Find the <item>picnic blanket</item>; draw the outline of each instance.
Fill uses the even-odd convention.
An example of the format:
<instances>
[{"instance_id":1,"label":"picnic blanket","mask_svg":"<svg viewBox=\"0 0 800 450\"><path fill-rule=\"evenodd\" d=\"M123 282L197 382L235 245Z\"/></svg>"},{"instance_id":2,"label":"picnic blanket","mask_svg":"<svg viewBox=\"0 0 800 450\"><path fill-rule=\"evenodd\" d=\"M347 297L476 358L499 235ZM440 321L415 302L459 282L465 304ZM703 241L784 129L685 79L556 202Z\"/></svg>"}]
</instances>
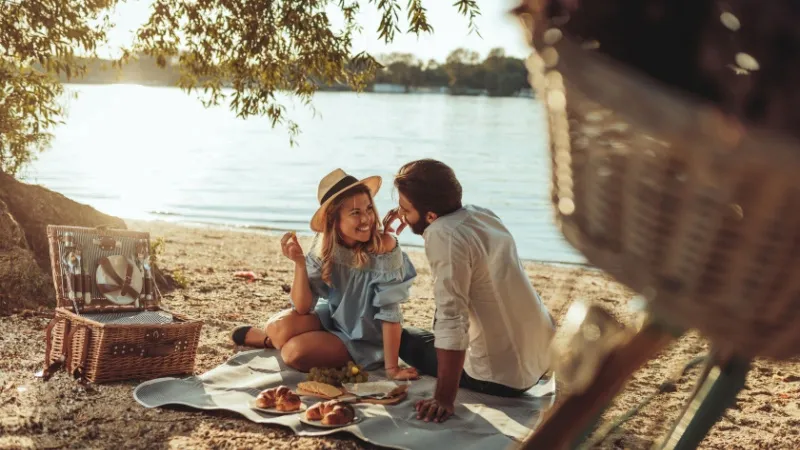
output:
<instances>
[{"instance_id":1,"label":"picnic blanket","mask_svg":"<svg viewBox=\"0 0 800 450\"><path fill-rule=\"evenodd\" d=\"M293 388L307 376L284 365L276 349L246 351L237 354L223 364L201 375L184 378L161 378L145 382L136 387L133 393L135 400L146 408L153 408L168 405L182 405L205 410L222 409L235 412L254 422L287 426L300 436L320 436L344 431L351 433L364 441L386 447L407 450L430 448L456 448L460 450L504 449L516 441L523 439L540 421L541 413L551 406L555 399L555 378L540 383L520 398L512 399L491 396L462 389L458 393L455 415L442 424L428 423L417 419L413 405L417 400L431 397L437 379L425 376L411 383L408 398L396 405L356 404L357 412L365 419L346 428L320 429L300 423L297 414L276 416L250 409L249 404L261 390L283 384ZM383 371L370 372L370 381L385 380ZM303 402L310 405L320 400L312 397L302 397Z\"/></svg>"}]
</instances>

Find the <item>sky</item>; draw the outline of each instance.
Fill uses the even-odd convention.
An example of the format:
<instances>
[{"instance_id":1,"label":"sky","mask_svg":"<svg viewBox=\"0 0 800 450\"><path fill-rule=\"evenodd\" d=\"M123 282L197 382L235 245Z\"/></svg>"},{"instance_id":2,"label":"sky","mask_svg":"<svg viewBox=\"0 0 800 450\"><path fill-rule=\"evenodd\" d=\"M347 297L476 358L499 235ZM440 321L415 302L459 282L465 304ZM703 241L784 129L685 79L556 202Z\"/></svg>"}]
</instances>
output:
<instances>
[{"instance_id":1,"label":"sky","mask_svg":"<svg viewBox=\"0 0 800 450\"><path fill-rule=\"evenodd\" d=\"M365 50L373 55L395 52L412 53L422 60L434 59L443 62L449 53L456 48L462 47L477 51L481 56L485 56L492 48L503 47L508 55L523 58L527 56L529 52L520 27L516 20L507 12L518 3L512 0L477 0L482 15L476 21L481 37L469 32L468 20L460 15L453 5L453 0L423 0L423 5L427 10L429 23L434 27L434 33L430 35L424 34L419 37L412 34L397 34L393 43L387 45L378 39L377 27L380 22L380 16L375 5L366 1L361 1L361 10L359 14L359 22L363 27L362 34L354 42L355 52ZM113 48L128 44L132 38L132 32L147 20L152 0L128 0L117 7L114 17L115 28L109 35L109 46ZM401 16L401 30L406 29L405 17ZM407 0L400 0L401 6L405 8Z\"/></svg>"}]
</instances>

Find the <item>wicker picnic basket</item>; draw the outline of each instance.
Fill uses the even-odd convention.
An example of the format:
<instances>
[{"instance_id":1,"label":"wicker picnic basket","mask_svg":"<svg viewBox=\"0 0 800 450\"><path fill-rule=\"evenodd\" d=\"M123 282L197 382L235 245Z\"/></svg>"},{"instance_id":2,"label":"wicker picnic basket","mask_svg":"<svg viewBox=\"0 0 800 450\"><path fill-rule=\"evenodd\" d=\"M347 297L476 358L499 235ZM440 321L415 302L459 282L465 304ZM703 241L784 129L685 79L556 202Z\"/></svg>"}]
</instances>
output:
<instances>
[{"instance_id":1,"label":"wicker picnic basket","mask_svg":"<svg viewBox=\"0 0 800 450\"><path fill-rule=\"evenodd\" d=\"M169 375L193 373L202 322L161 309L161 295L150 274L149 259L149 233L133 231L59 226L47 226L52 268L57 298L55 316L46 329L46 343L45 380L62 366L76 378L97 383L131 379L147 379ZM123 268L115 276L112 261Z\"/></svg>"},{"instance_id":2,"label":"wicker picnic basket","mask_svg":"<svg viewBox=\"0 0 800 450\"><path fill-rule=\"evenodd\" d=\"M697 329L712 341L717 348L747 357L789 358L800 354L800 147L797 137L772 123L751 123L736 112L689 94L597 50L603 43L579 38L565 27L571 16L557 13L554 2L531 0L515 10L527 31L534 53L527 62L530 83L547 108L552 162L552 199L558 224L565 238L592 263L645 297L655 315L679 327Z\"/></svg>"}]
</instances>

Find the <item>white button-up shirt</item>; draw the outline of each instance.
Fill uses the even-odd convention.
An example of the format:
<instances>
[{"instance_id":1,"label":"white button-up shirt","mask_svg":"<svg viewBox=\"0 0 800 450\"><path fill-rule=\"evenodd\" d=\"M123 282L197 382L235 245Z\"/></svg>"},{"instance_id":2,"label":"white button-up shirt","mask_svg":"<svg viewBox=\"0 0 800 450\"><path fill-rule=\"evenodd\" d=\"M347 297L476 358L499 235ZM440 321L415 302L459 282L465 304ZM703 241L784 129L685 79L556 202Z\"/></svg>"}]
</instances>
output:
<instances>
[{"instance_id":1,"label":"white button-up shirt","mask_svg":"<svg viewBox=\"0 0 800 450\"><path fill-rule=\"evenodd\" d=\"M554 333L554 326L548 312L531 283L519 258L513 237L494 213L484 208L469 205L453 213L437 218L423 233L426 254L432 270L436 308L434 323L435 347L440 349L466 351L464 371L475 379L494 382L518 389L531 387L548 370L550 362L548 348Z\"/></svg>"}]
</instances>

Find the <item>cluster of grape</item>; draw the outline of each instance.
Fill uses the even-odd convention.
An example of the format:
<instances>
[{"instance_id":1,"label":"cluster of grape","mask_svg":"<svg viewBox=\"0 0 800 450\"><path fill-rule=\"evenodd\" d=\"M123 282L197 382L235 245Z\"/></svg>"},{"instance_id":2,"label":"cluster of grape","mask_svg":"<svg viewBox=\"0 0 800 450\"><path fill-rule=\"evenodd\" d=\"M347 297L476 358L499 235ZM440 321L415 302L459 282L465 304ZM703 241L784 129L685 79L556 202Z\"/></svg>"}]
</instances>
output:
<instances>
[{"instance_id":1,"label":"cluster of grape","mask_svg":"<svg viewBox=\"0 0 800 450\"><path fill-rule=\"evenodd\" d=\"M367 382L369 376L368 372L364 371L357 365L350 361L346 366L338 369L332 368L312 368L307 377L307 381L315 381L337 386L341 386L342 384Z\"/></svg>"}]
</instances>

